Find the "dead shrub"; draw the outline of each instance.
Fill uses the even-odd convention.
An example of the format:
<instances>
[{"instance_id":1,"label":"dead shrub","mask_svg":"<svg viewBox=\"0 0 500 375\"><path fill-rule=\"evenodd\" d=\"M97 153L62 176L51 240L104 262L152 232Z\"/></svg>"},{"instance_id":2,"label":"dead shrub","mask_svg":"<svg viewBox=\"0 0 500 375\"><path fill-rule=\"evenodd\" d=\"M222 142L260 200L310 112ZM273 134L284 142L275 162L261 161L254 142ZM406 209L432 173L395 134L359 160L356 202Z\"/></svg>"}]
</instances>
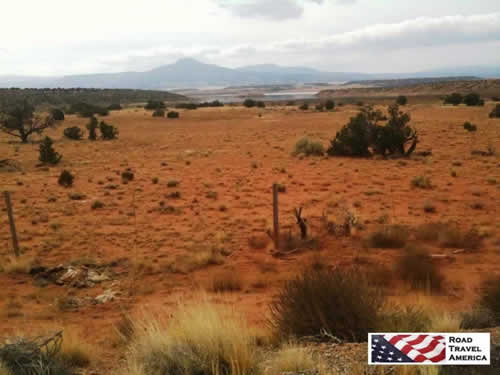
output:
<instances>
[{"instance_id":1,"label":"dead shrub","mask_svg":"<svg viewBox=\"0 0 500 375\"><path fill-rule=\"evenodd\" d=\"M384 226L378 230L370 234L367 240L368 246L374 248L386 248L390 249L403 248L406 244L409 237L409 233L407 229L403 226L399 225L387 225L389 226Z\"/></svg>"},{"instance_id":2,"label":"dead shrub","mask_svg":"<svg viewBox=\"0 0 500 375\"><path fill-rule=\"evenodd\" d=\"M271 304L271 318L270 323L276 334L281 337L292 337L315 336L325 331L343 340L359 342L366 340L368 333L377 329L380 311L383 303L383 297L379 289L375 288L355 269L333 270L324 269L317 271L313 269L307 268L296 278L287 282Z\"/></svg>"},{"instance_id":3,"label":"dead shrub","mask_svg":"<svg viewBox=\"0 0 500 375\"><path fill-rule=\"evenodd\" d=\"M442 290L444 278L437 264L433 260L426 250L412 246L410 246L404 249L404 253L397 262L396 267L396 271L401 279L408 282L414 289L425 289L433 291L438 291Z\"/></svg>"},{"instance_id":4,"label":"dead shrub","mask_svg":"<svg viewBox=\"0 0 500 375\"><path fill-rule=\"evenodd\" d=\"M496 325L500 325L500 275L496 275L487 279L482 283L479 303L482 308L489 310L492 314Z\"/></svg>"}]
</instances>

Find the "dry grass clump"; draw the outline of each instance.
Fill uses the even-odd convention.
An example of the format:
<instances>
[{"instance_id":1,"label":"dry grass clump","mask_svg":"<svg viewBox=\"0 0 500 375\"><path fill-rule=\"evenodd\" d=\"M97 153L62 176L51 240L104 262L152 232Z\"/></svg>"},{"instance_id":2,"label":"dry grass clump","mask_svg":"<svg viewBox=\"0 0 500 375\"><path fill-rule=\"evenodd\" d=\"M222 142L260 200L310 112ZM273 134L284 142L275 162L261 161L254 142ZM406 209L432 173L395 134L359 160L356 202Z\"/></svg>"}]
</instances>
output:
<instances>
[{"instance_id":1,"label":"dry grass clump","mask_svg":"<svg viewBox=\"0 0 500 375\"><path fill-rule=\"evenodd\" d=\"M220 249L214 248L207 249L200 249L190 254L178 256L174 261L167 265L167 269L171 272L178 273L188 273L202 268L211 265L220 265L224 263L224 257L221 253Z\"/></svg>"},{"instance_id":2,"label":"dry grass clump","mask_svg":"<svg viewBox=\"0 0 500 375\"><path fill-rule=\"evenodd\" d=\"M425 250L414 246L409 246L404 249L404 253L398 260L396 264L396 271L401 279L409 283L414 289L422 289L430 291L438 291L442 290L444 278L439 267Z\"/></svg>"},{"instance_id":3,"label":"dry grass clump","mask_svg":"<svg viewBox=\"0 0 500 375\"><path fill-rule=\"evenodd\" d=\"M482 243L482 239L478 232L474 229L463 232L456 223L442 223L438 222L436 223L426 223L417 228L416 233L416 238L419 240L429 242L437 242L441 247L458 248L462 248L470 250L475 250L481 247Z\"/></svg>"},{"instance_id":4,"label":"dry grass clump","mask_svg":"<svg viewBox=\"0 0 500 375\"><path fill-rule=\"evenodd\" d=\"M284 373L314 373L323 374L323 366L320 362L306 347L296 345L289 343L283 346L275 353L273 353L272 358L264 364L263 374L268 375L280 375Z\"/></svg>"},{"instance_id":5,"label":"dry grass clump","mask_svg":"<svg viewBox=\"0 0 500 375\"><path fill-rule=\"evenodd\" d=\"M461 318L460 314L448 311L437 304L433 298L427 295L417 294L411 297L411 304L404 304L391 302L385 305L381 314L382 316L380 322L379 331L384 332L459 332L460 328Z\"/></svg>"},{"instance_id":6,"label":"dry grass clump","mask_svg":"<svg viewBox=\"0 0 500 375\"><path fill-rule=\"evenodd\" d=\"M266 248L270 241L270 239L268 235L253 235L249 237L248 242L250 248L259 250L262 249Z\"/></svg>"},{"instance_id":7,"label":"dry grass clump","mask_svg":"<svg viewBox=\"0 0 500 375\"><path fill-rule=\"evenodd\" d=\"M12 374L8 368L4 365L2 361L0 361L0 375L12 375Z\"/></svg>"},{"instance_id":8,"label":"dry grass clump","mask_svg":"<svg viewBox=\"0 0 500 375\"><path fill-rule=\"evenodd\" d=\"M0 271L4 272L8 274L27 274L31 271L34 261L32 258L22 256L20 257L8 257L6 261L0 264Z\"/></svg>"},{"instance_id":9,"label":"dry grass clump","mask_svg":"<svg viewBox=\"0 0 500 375\"><path fill-rule=\"evenodd\" d=\"M57 356L60 361L70 368L83 368L89 366L96 354L94 348L82 339L80 335L76 331L69 329L65 329L64 331L62 344L59 352Z\"/></svg>"},{"instance_id":10,"label":"dry grass clump","mask_svg":"<svg viewBox=\"0 0 500 375\"><path fill-rule=\"evenodd\" d=\"M138 333L130 343L125 366L120 373L124 375L134 375L138 374L151 375L176 374L193 375L201 374L214 375L244 375L254 373L256 368L255 353L255 342L245 322L231 311L227 309L210 303L205 300L196 304L178 307L167 323L154 316L147 316L144 320L134 322L135 329Z\"/></svg>"},{"instance_id":11,"label":"dry grass clump","mask_svg":"<svg viewBox=\"0 0 500 375\"><path fill-rule=\"evenodd\" d=\"M225 270L227 271L220 272L214 275L212 279L210 280L209 289L214 292L220 293L227 292L234 292L243 290L244 283L240 273L234 270Z\"/></svg>"},{"instance_id":12,"label":"dry grass clump","mask_svg":"<svg viewBox=\"0 0 500 375\"><path fill-rule=\"evenodd\" d=\"M389 225L382 227L378 230L370 234L366 242L369 247L376 248L387 248L391 249L402 248L406 245L409 235L408 229L400 225Z\"/></svg>"},{"instance_id":13,"label":"dry grass clump","mask_svg":"<svg viewBox=\"0 0 500 375\"><path fill-rule=\"evenodd\" d=\"M368 332L373 332L378 325L379 315L383 302L383 297L379 289L373 287L361 273L355 269L337 270L322 269L318 270L307 268L295 279L287 281L271 305L271 325L277 335L284 338L293 337L313 336L325 331L344 340L357 342L365 340Z\"/></svg>"},{"instance_id":14,"label":"dry grass clump","mask_svg":"<svg viewBox=\"0 0 500 375\"><path fill-rule=\"evenodd\" d=\"M432 187L432 183L430 177L422 176L415 176L411 181L411 185L414 187L424 189L431 189Z\"/></svg>"},{"instance_id":15,"label":"dry grass clump","mask_svg":"<svg viewBox=\"0 0 500 375\"><path fill-rule=\"evenodd\" d=\"M319 142L315 142L306 137L304 137L297 141L294 151L292 153L293 156L296 156L302 154L306 156L323 156L325 151L323 145Z\"/></svg>"}]
</instances>

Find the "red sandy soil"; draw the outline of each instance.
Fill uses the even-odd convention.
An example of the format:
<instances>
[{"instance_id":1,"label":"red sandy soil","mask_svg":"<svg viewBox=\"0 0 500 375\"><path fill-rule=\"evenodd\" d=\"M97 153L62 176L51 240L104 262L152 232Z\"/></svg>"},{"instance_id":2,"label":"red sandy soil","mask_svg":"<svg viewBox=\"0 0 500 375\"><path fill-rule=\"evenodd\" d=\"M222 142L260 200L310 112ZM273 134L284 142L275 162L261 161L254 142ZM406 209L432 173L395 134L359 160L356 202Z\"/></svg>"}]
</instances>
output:
<instances>
[{"instance_id":1,"label":"red sandy soil","mask_svg":"<svg viewBox=\"0 0 500 375\"><path fill-rule=\"evenodd\" d=\"M60 164L50 168L38 168L38 144L22 145L0 134L0 155L20 161L23 172L0 172L0 189L11 190L17 227L24 257L31 257L47 267L87 259L100 263L117 262L115 279L91 288L81 289L52 285L42 288L34 286L32 276L0 274L0 337L20 331L32 334L45 327L62 326L77 327L88 341L97 344L103 356L116 356L113 326L125 312L134 314L157 306L174 307L178 301L188 299L206 287L214 274L227 270L244 279L242 291L221 296L208 292L217 301L234 304L234 308L244 313L252 324L263 327L271 298L281 284L307 263L319 259L326 264L345 266L357 264L368 269L377 264L390 268L402 250L365 249L362 239L379 226L375 221L386 214L389 223L415 226L428 222L455 221L465 230L474 227L487 236L478 252L453 254L454 250L429 246L432 253L452 256L441 267L446 276L446 293L435 297L436 302L455 310L468 308L475 298L480 280L500 270L500 223L499 219L500 173L498 156L473 156L471 150L487 150L489 144L500 152L500 120L487 118L493 104L489 103L484 107L445 107L438 104L414 104L406 107L421 139L416 151L433 150L430 157L413 157L408 160L385 160L311 157L299 158L290 156L296 141L305 135L327 146L336 133L360 108L346 105L332 112L304 112L288 107L270 107L263 109L247 109L240 107L209 108L182 112L179 120L156 118L142 109L129 109L112 113L104 120L119 127L119 139L114 141L73 141L62 138L62 128L76 125L85 129L86 119L70 116L57 128L47 132L55 141L54 148L64 156ZM267 239L266 230L272 227L272 200L271 187L274 182L286 185L286 192L279 195L282 230L295 229L293 208L302 206L313 235L320 238L320 249L306 251L283 258L273 257L271 241L262 249L252 249L248 242L251 236ZM354 208L365 228L351 238L327 236L321 225L321 215L326 212L333 221L342 206ZM226 255L222 265L208 265L187 274L171 273L168 266L178 256L194 254L213 247L223 248ZM93 297L110 288L121 292L120 299L101 305L86 304L75 311L58 311L56 300L64 296ZM6 212L2 201L0 220L0 262L12 253ZM75 174L75 186L67 189L59 186L56 179L64 168ZM411 180L420 174L430 177L434 186L427 190L411 187ZM120 173L130 167L136 176L129 184L122 184ZM160 201L179 209L177 214L160 213ZM478 125L477 133L469 133L461 127L465 120ZM87 197L80 201L68 199L69 192L83 192ZM409 289L402 285L393 292L404 300ZM423 206L428 201L436 206L436 213L424 213ZM103 202L104 208L92 210L90 205L96 200ZM168 180L179 180L179 187L167 188ZM175 191L182 193L179 200L165 196ZM206 197L208 191L218 192L217 200ZM479 202L484 206L479 210L470 206ZM118 185L114 190L106 188L111 184ZM458 177L450 176L453 168Z\"/></svg>"}]
</instances>

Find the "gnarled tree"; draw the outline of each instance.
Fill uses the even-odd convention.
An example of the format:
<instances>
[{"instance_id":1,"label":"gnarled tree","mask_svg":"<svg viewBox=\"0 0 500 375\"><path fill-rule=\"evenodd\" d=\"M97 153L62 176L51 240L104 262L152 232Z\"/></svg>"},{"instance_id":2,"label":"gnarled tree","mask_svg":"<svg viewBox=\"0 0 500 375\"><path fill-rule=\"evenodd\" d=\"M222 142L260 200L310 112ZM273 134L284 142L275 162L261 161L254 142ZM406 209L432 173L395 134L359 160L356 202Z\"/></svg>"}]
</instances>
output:
<instances>
[{"instance_id":1,"label":"gnarled tree","mask_svg":"<svg viewBox=\"0 0 500 375\"><path fill-rule=\"evenodd\" d=\"M53 126L56 122L52 116L41 117L34 114L34 107L25 100L23 103L9 110L4 113L0 114L0 131L13 136L20 138L23 143L27 143L29 138L33 133L40 134L46 129Z\"/></svg>"}]
</instances>

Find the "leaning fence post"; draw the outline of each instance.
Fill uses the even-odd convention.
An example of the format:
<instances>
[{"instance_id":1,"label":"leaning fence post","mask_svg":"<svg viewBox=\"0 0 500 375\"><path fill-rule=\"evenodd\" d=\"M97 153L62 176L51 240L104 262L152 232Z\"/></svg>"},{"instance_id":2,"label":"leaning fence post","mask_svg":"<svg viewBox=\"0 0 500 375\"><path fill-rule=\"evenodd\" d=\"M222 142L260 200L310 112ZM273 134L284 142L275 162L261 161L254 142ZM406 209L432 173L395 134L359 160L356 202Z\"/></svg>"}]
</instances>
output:
<instances>
[{"instance_id":1,"label":"leaning fence post","mask_svg":"<svg viewBox=\"0 0 500 375\"><path fill-rule=\"evenodd\" d=\"M15 256L18 257L20 256L18 240L15 225L12 206L10 197L10 193L8 191L4 191L4 195L9 221L12 240Z\"/></svg>"},{"instance_id":2,"label":"leaning fence post","mask_svg":"<svg viewBox=\"0 0 500 375\"><path fill-rule=\"evenodd\" d=\"M279 225L279 221L278 200L278 186L277 184L273 184L273 215L274 237L274 241L276 250L280 250L280 242Z\"/></svg>"}]
</instances>

